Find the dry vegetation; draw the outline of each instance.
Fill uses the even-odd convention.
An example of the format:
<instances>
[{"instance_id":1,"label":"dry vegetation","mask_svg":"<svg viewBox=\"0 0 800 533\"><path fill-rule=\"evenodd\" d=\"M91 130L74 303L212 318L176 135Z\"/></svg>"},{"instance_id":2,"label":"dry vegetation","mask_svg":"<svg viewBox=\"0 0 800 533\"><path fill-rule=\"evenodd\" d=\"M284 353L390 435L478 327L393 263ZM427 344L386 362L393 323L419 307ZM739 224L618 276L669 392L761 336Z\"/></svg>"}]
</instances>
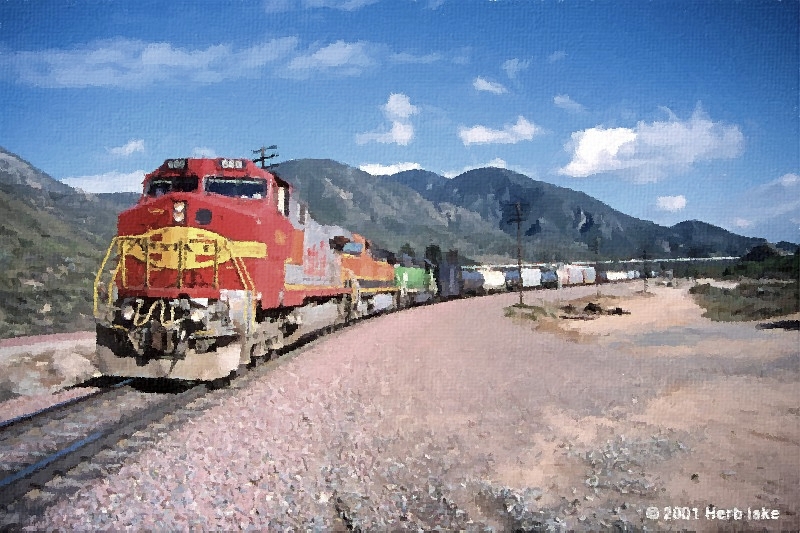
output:
<instances>
[{"instance_id":1,"label":"dry vegetation","mask_svg":"<svg viewBox=\"0 0 800 533\"><path fill-rule=\"evenodd\" d=\"M692 287L689 292L694 295L696 300L705 310L704 316L716 321L744 321L761 320L800 312L800 284L796 281L762 281L750 280L738 284L732 288L716 287L706 283Z\"/></svg>"}]
</instances>

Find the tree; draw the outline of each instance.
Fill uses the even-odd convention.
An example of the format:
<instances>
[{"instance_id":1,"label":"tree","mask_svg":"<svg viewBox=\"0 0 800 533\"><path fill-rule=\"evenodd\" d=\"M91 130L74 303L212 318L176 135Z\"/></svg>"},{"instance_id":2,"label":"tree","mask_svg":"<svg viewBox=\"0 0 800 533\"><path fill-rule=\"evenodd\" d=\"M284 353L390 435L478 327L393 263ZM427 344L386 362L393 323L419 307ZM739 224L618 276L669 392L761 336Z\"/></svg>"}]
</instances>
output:
<instances>
[{"instance_id":1,"label":"tree","mask_svg":"<svg viewBox=\"0 0 800 533\"><path fill-rule=\"evenodd\" d=\"M399 249L400 254L403 254L407 255L411 257L415 257L416 254L414 248L411 247L410 243L406 242L405 244L401 246L400 251Z\"/></svg>"}]
</instances>

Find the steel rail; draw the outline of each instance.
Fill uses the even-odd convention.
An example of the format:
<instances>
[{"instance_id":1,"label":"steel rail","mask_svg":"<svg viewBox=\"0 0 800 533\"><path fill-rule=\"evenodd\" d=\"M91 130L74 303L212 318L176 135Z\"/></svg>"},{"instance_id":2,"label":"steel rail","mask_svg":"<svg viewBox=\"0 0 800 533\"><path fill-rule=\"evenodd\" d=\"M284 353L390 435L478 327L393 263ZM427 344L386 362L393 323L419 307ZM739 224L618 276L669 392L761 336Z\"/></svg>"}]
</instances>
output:
<instances>
[{"instance_id":1,"label":"steel rail","mask_svg":"<svg viewBox=\"0 0 800 533\"><path fill-rule=\"evenodd\" d=\"M32 489L41 488L57 475L63 475L79 464L91 458L105 448L113 448L120 440L131 437L136 432L154 423L206 393L208 389L203 385L198 385L153 405L131 411L128 415L116 423L108 425L72 442L34 464L28 466L0 480L0 509L5 508L18 500Z\"/></svg>"},{"instance_id":2,"label":"steel rail","mask_svg":"<svg viewBox=\"0 0 800 533\"><path fill-rule=\"evenodd\" d=\"M15 417L11 419L0 422L0 431L22 422L32 420L38 416L54 412L92 398L131 383L134 378L130 378L109 387L98 390L85 395L72 398L32 412Z\"/></svg>"}]
</instances>

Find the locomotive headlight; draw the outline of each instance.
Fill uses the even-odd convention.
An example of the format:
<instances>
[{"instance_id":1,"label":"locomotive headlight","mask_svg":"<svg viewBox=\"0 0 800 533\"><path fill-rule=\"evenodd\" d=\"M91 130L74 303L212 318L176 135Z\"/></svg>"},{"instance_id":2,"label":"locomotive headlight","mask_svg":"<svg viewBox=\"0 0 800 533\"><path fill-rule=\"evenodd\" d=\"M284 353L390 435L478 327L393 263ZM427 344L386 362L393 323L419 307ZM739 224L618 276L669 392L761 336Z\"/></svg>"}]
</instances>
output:
<instances>
[{"instance_id":1,"label":"locomotive headlight","mask_svg":"<svg viewBox=\"0 0 800 533\"><path fill-rule=\"evenodd\" d=\"M173 220L178 223L182 223L185 219L186 213L186 201L178 201L173 203Z\"/></svg>"},{"instance_id":2,"label":"locomotive headlight","mask_svg":"<svg viewBox=\"0 0 800 533\"><path fill-rule=\"evenodd\" d=\"M124 320L128 321L132 320L133 317L135 312L133 306L129 305L125 305L121 310L121 314Z\"/></svg>"},{"instance_id":3,"label":"locomotive headlight","mask_svg":"<svg viewBox=\"0 0 800 533\"><path fill-rule=\"evenodd\" d=\"M203 321L205 317L205 310L199 309L193 309L190 315L190 320L197 323L203 322Z\"/></svg>"}]
</instances>

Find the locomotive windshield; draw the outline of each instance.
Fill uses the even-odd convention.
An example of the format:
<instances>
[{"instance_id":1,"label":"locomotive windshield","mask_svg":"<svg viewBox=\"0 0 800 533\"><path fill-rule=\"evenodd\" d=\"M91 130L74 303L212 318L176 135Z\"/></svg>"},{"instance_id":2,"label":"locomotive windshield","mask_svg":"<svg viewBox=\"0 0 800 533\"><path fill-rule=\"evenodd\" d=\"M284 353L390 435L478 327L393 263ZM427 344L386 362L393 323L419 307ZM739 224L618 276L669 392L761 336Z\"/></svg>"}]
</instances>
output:
<instances>
[{"instance_id":1,"label":"locomotive windshield","mask_svg":"<svg viewBox=\"0 0 800 533\"><path fill-rule=\"evenodd\" d=\"M177 177L165 177L153 178L147 183L146 195L156 197L172 192L191 192L197 190L199 179L195 176L179 176Z\"/></svg>"},{"instance_id":2,"label":"locomotive windshield","mask_svg":"<svg viewBox=\"0 0 800 533\"><path fill-rule=\"evenodd\" d=\"M267 181L253 178L219 178L209 177L204 180L206 192L231 197L258 199L265 198L267 190Z\"/></svg>"}]
</instances>

